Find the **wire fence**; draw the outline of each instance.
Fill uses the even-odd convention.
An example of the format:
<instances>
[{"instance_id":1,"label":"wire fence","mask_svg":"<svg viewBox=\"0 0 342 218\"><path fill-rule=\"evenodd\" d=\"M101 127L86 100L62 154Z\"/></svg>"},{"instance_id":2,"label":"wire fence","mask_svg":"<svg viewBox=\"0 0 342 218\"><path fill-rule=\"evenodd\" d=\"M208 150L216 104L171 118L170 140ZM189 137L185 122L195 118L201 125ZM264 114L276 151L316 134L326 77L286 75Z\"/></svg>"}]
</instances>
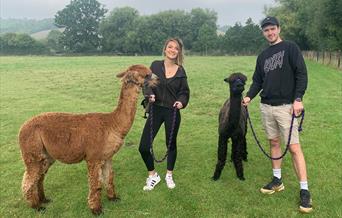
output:
<instances>
[{"instance_id":1,"label":"wire fence","mask_svg":"<svg viewBox=\"0 0 342 218\"><path fill-rule=\"evenodd\" d=\"M308 59L317 61L318 62L323 64L328 65L335 67L339 69L342 69L341 56L341 51L334 52L320 51L303 51L303 56Z\"/></svg>"}]
</instances>

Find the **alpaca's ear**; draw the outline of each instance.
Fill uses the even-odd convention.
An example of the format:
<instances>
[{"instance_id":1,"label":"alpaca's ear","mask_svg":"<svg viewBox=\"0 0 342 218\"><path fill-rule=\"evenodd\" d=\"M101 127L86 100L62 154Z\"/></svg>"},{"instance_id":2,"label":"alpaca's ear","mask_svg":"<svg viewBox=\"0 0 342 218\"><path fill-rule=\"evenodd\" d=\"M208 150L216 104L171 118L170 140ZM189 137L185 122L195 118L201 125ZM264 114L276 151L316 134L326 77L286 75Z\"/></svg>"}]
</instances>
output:
<instances>
[{"instance_id":1,"label":"alpaca's ear","mask_svg":"<svg viewBox=\"0 0 342 218\"><path fill-rule=\"evenodd\" d=\"M241 72L241 78L245 83L247 81L247 77L243 74Z\"/></svg>"},{"instance_id":2,"label":"alpaca's ear","mask_svg":"<svg viewBox=\"0 0 342 218\"><path fill-rule=\"evenodd\" d=\"M229 77L227 78L226 78L223 80L227 83L229 83Z\"/></svg>"},{"instance_id":3,"label":"alpaca's ear","mask_svg":"<svg viewBox=\"0 0 342 218\"><path fill-rule=\"evenodd\" d=\"M127 72L128 71L124 71L124 72L119 73L115 76L118 78L121 78L125 76Z\"/></svg>"},{"instance_id":4,"label":"alpaca's ear","mask_svg":"<svg viewBox=\"0 0 342 218\"><path fill-rule=\"evenodd\" d=\"M135 80L134 75L138 72L130 70L126 72L126 80L129 81L134 81Z\"/></svg>"}]
</instances>

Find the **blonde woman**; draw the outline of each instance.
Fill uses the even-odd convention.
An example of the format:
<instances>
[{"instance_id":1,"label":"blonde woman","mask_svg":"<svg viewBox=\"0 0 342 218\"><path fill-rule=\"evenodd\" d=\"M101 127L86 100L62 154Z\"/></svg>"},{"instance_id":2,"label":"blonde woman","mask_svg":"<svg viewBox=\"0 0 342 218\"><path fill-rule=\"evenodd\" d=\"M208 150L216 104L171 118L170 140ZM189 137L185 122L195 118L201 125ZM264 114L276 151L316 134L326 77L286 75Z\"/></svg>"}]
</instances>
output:
<instances>
[{"instance_id":1,"label":"blonde woman","mask_svg":"<svg viewBox=\"0 0 342 218\"><path fill-rule=\"evenodd\" d=\"M159 77L159 83L155 88L145 89L144 95L148 97L150 103L153 103L153 139L156 135L160 127L164 122L166 139L165 144L168 144L170 135L172 131L171 145L169 147L167 161L167 169L165 178L166 184L169 189L175 188L175 183L173 179L173 170L175 165L177 154L177 134L180 126L181 118L180 112L179 110L184 108L188 105L190 91L188 86L186 73L183 65L183 44L181 40L177 38L173 38L166 40L163 50L164 59L155 61L151 65L151 71ZM153 190L156 185L162 180L155 169L153 156L150 152L151 142L150 133L151 135L151 114L149 114L141 138L139 149L140 153L148 171L148 177L146 180L146 184L143 188L143 190L148 191ZM173 116L175 108L178 109L176 113L175 120L173 120ZM173 121L174 123L174 128L172 129Z\"/></svg>"}]
</instances>

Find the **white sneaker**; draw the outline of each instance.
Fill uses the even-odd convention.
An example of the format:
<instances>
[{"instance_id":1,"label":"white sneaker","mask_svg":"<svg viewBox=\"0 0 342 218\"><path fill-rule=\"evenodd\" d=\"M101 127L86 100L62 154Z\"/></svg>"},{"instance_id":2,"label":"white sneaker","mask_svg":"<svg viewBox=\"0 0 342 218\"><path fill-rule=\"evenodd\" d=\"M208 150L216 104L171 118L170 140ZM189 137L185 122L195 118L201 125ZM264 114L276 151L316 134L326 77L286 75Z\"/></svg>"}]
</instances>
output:
<instances>
[{"instance_id":1,"label":"white sneaker","mask_svg":"<svg viewBox=\"0 0 342 218\"><path fill-rule=\"evenodd\" d=\"M173 179L172 175L166 175L165 180L168 188L171 189L175 188L176 185L175 184L173 180Z\"/></svg>"},{"instance_id":2,"label":"white sneaker","mask_svg":"<svg viewBox=\"0 0 342 218\"><path fill-rule=\"evenodd\" d=\"M144 191L149 191L153 190L156 185L161 181L160 177L156 172L153 176L149 176L146 180L146 184L143 188Z\"/></svg>"}]
</instances>

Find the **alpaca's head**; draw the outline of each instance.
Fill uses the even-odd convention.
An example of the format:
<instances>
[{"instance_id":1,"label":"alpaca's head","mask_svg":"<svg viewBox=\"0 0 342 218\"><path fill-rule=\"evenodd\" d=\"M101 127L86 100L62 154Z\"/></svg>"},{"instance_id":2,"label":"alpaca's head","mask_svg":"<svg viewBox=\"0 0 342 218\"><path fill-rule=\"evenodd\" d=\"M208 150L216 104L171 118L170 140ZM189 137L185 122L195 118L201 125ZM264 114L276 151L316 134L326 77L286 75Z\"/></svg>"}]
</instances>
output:
<instances>
[{"instance_id":1,"label":"alpaca's head","mask_svg":"<svg viewBox=\"0 0 342 218\"><path fill-rule=\"evenodd\" d=\"M125 71L116 75L118 76L116 77L120 78L123 83L129 85L127 84L132 84L141 87L143 86L146 81L149 87L150 86L155 86L158 82L158 77L154 74L153 74L149 68L144 66L145 65L132 65Z\"/></svg>"},{"instance_id":2,"label":"alpaca's head","mask_svg":"<svg viewBox=\"0 0 342 218\"><path fill-rule=\"evenodd\" d=\"M229 83L230 88L230 92L234 95L241 95L244 90L245 83L247 79L247 77L243 74L239 72L235 72L237 73L233 73L227 78L223 80L228 83Z\"/></svg>"}]
</instances>

